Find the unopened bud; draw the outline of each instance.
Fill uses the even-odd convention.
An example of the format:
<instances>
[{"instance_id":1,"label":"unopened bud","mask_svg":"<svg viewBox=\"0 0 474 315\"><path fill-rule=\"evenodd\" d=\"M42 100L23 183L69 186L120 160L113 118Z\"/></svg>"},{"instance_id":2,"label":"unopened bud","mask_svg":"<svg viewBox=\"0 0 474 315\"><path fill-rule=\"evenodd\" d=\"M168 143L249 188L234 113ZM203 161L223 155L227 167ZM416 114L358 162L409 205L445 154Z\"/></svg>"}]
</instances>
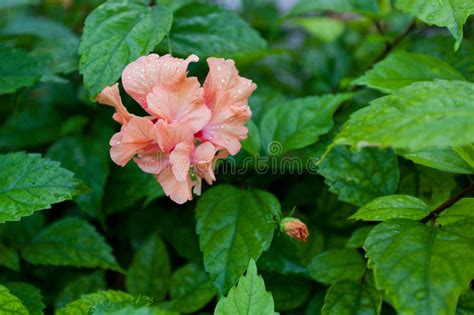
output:
<instances>
[{"instance_id":1,"label":"unopened bud","mask_svg":"<svg viewBox=\"0 0 474 315\"><path fill-rule=\"evenodd\" d=\"M306 225L301 221L298 219L292 217L288 217L283 219L280 223L280 230L285 233L292 238L299 241L306 241L309 235L308 229Z\"/></svg>"}]
</instances>

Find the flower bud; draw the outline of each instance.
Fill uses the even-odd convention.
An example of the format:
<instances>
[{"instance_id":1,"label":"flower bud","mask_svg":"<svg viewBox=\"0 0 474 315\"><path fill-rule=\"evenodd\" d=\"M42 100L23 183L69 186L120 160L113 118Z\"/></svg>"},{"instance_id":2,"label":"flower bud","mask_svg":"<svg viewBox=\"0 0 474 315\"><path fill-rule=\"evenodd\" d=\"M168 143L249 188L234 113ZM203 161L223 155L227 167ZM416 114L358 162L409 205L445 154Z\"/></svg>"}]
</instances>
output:
<instances>
[{"instance_id":1,"label":"flower bud","mask_svg":"<svg viewBox=\"0 0 474 315\"><path fill-rule=\"evenodd\" d=\"M283 219L280 223L280 230L285 233L290 237L296 240L301 241L306 241L309 235L308 229L306 225L301 221L298 219L292 217L288 217Z\"/></svg>"}]
</instances>

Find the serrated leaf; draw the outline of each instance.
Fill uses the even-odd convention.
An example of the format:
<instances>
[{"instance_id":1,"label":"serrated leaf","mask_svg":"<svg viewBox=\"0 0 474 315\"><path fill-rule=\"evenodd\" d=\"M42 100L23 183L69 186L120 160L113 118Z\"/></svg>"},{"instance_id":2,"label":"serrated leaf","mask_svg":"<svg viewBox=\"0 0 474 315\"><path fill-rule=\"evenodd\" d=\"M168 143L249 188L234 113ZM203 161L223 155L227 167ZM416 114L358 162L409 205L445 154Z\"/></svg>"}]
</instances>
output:
<instances>
[{"instance_id":1,"label":"serrated leaf","mask_svg":"<svg viewBox=\"0 0 474 315\"><path fill-rule=\"evenodd\" d=\"M0 313L7 315L29 315L28 309L22 304L20 299L11 293L9 291L4 285L0 285Z\"/></svg>"},{"instance_id":2,"label":"serrated leaf","mask_svg":"<svg viewBox=\"0 0 474 315\"><path fill-rule=\"evenodd\" d=\"M431 315L436 314L454 314L459 295L466 290L474 276L474 265L470 262L474 261L474 220L464 220L441 226L428 226L416 221L401 219L396 219L384 222L376 226L369 235L364 245L369 259L369 267L373 268L377 287L384 290L386 296L394 308L401 314Z\"/></svg>"},{"instance_id":3,"label":"serrated leaf","mask_svg":"<svg viewBox=\"0 0 474 315\"><path fill-rule=\"evenodd\" d=\"M122 304L117 304L105 302L106 303L101 303L97 305L91 310L90 315L179 315L179 313L172 311L163 310L157 307L147 307L143 306L139 307L130 306L130 305L126 306L120 305Z\"/></svg>"},{"instance_id":4,"label":"serrated leaf","mask_svg":"<svg viewBox=\"0 0 474 315\"><path fill-rule=\"evenodd\" d=\"M359 280L362 276L366 268L365 260L363 258L355 249L335 249L326 251L314 257L311 262L307 267L311 278L319 282L326 284L333 284L342 280Z\"/></svg>"},{"instance_id":5,"label":"serrated leaf","mask_svg":"<svg viewBox=\"0 0 474 315\"><path fill-rule=\"evenodd\" d=\"M124 307L129 306L137 306L137 307L146 305L150 302L149 299L143 297L137 298L130 295L126 293L119 291L108 290L106 291L101 291L87 295L84 295L79 299L66 305L66 306L56 311L55 315L89 315L91 310L97 305L101 303L111 303L118 304Z\"/></svg>"},{"instance_id":6,"label":"serrated leaf","mask_svg":"<svg viewBox=\"0 0 474 315\"><path fill-rule=\"evenodd\" d=\"M160 307L177 311L181 313L194 313L202 308L212 300L216 293L212 285L206 272L199 266L193 263L189 263L175 271L171 280L170 294L171 300L164 303Z\"/></svg>"},{"instance_id":7,"label":"serrated leaf","mask_svg":"<svg viewBox=\"0 0 474 315\"><path fill-rule=\"evenodd\" d=\"M456 0L447 0L436 2L428 0L397 0L395 3L396 8L414 16L427 23L443 27L447 27L456 40L456 44L455 47L458 48L463 38L463 25L466 21L469 15L474 14L474 2L470 1Z\"/></svg>"},{"instance_id":8,"label":"serrated leaf","mask_svg":"<svg viewBox=\"0 0 474 315\"><path fill-rule=\"evenodd\" d=\"M82 219L69 217L59 220L48 226L39 233L31 242L22 249L21 254L23 258L32 264L39 265L66 266L109 269L117 271L122 271L121 267L117 264L110 247L92 225Z\"/></svg>"},{"instance_id":9,"label":"serrated leaf","mask_svg":"<svg viewBox=\"0 0 474 315\"><path fill-rule=\"evenodd\" d=\"M447 63L434 57L425 54L411 53L399 50L390 54L387 58L377 63L372 69L368 71L361 77L351 83L357 85L362 85L379 90L386 93L391 93L400 88L411 84L418 81L432 81L436 79L455 80L465 80L465 77Z\"/></svg>"},{"instance_id":10,"label":"serrated leaf","mask_svg":"<svg viewBox=\"0 0 474 315\"><path fill-rule=\"evenodd\" d=\"M0 245L0 266L2 266L10 269L14 271L20 271L20 259L18 254L16 250L12 248L6 247L5 245L1 244Z\"/></svg>"},{"instance_id":11,"label":"serrated leaf","mask_svg":"<svg viewBox=\"0 0 474 315\"><path fill-rule=\"evenodd\" d=\"M104 215L102 212L102 200L106 180L109 173L109 149L108 140L101 137L90 138L75 136L62 138L53 144L48 150L46 156L54 160L61 162L62 166L74 172L76 176L93 190L74 199L81 210L91 217L102 219Z\"/></svg>"},{"instance_id":12,"label":"serrated leaf","mask_svg":"<svg viewBox=\"0 0 474 315\"><path fill-rule=\"evenodd\" d=\"M148 7L143 1L125 0L127 1L108 1L97 8L89 14L85 22L85 26L79 50L81 56L79 70L84 76L84 83L92 97L99 93L104 87L112 84L119 78L125 66L139 57L152 51L169 31L173 17L171 11L165 6Z\"/></svg>"},{"instance_id":13,"label":"serrated leaf","mask_svg":"<svg viewBox=\"0 0 474 315\"><path fill-rule=\"evenodd\" d=\"M174 52L184 56L195 54L201 57L214 56L230 56L258 51L267 48L267 43L263 38L243 20L235 13L210 4L198 3L192 3L182 7L174 13L174 20L172 29L170 34L172 46Z\"/></svg>"},{"instance_id":14,"label":"serrated leaf","mask_svg":"<svg viewBox=\"0 0 474 315\"><path fill-rule=\"evenodd\" d=\"M397 159L395 154L389 150L381 150L374 148L366 148L352 153L349 147L343 146L336 146L327 153L319 165L319 173L325 177L325 182L329 187L330 191L339 195L339 199L357 206L362 206L375 198L380 196L393 194L397 188L399 180L399 172Z\"/></svg>"},{"instance_id":15,"label":"serrated leaf","mask_svg":"<svg viewBox=\"0 0 474 315\"><path fill-rule=\"evenodd\" d=\"M392 94L372 101L369 106L355 112L345 124L334 141L339 144L346 144L358 147L371 145L384 147L389 146L399 149L405 149L413 151L435 147L458 146L474 143L474 84L469 82L437 80L433 82L416 82L409 86L399 89Z\"/></svg>"},{"instance_id":16,"label":"serrated leaf","mask_svg":"<svg viewBox=\"0 0 474 315\"><path fill-rule=\"evenodd\" d=\"M22 50L14 49L6 47L0 45L0 94L12 93L22 87L27 87L32 85L41 78L43 69L38 60Z\"/></svg>"},{"instance_id":17,"label":"serrated leaf","mask_svg":"<svg viewBox=\"0 0 474 315\"><path fill-rule=\"evenodd\" d=\"M78 180L74 178L74 174L60 167L59 163L43 158L38 154L27 154L23 152L0 154L0 177L2 180L0 183L0 203L2 207L0 211L0 224L9 221L19 221L21 217L28 216L39 210L51 208L51 204L60 202L71 199L74 196L82 192L81 184Z\"/></svg>"},{"instance_id":18,"label":"serrated leaf","mask_svg":"<svg viewBox=\"0 0 474 315\"><path fill-rule=\"evenodd\" d=\"M362 248L364 243L367 236L373 228L375 226L363 226L354 231L351 236L347 241L346 243L346 247L351 248Z\"/></svg>"},{"instance_id":19,"label":"serrated leaf","mask_svg":"<svg viewBox=\"0 0 474 315\"><path fill-rule=\"evenodd\" d=\"M442 148L438 147L436 148L430 148L415 152L404 154L403 157L407 158L415 163L440 170L447 172L455 173L460 174L469 174L474 172L474 168L467 163L456 151L457 150L448 147Z\"/></svg>"},{"instance_id":20,"label":"serrated leaf","mask_svg":"<svg viewBox=\"0 0 474 315\"><path fill-rule=\"evenodd\" d=\"M13 283L7 283L3 285L8 288L9 292L19 298L21 302L27 309L30 315L42 315L44 310L45 306L42 301L43 298L39 289L27 283L15 282Z\"/></svg>"},{"instance_id":21,"label":"serrated leaf","mask_svg":"<svg viewBox=\"0 0 474 315\"><path fill-rule=\"evenodd\" d=\"M463 198L447 209L442 212L438 217L436 222L442 225L450 224L461 220L474 219L474 198Z\"/></svg>"},{"instance_id":22,"label":"serrated leaf","mask_svg":"<svg viewBox=\"0 0 474 315\"><path fill-rule=\"evenodd\" d=\"M382 301L381 293L371 286L360 281L344 280L333 285L328 289L321 314L326 315L354 314L361 315L376 315L380 314Z\"/></svg>"},{"instance_id":23,"label":"serrated leaf","mask_svg":"<svg viewBox=\"0 0 474 315\"><path fill-rule=\"evenodd\" d=\"M60 308L73 301L80 298L83 295L88 294L102 290L106 290L106 284L104 275L104 271L97 271L89 274L81 275L72 281L67 283L61 291L57 297L55 303L56 308Z\"/></svg>"},{"instance_id":24,"label":"serrated leaf","mask_svg":"<svg viewBox=\"0 0 474 315\"><path fill-rule=\"evenodd\" d=\"M134 295L145 295L154 298L155 301L159 301L163 299L167 293L169 282L169 278L171 270L171 264L165 245L161 239L157 234L155 234L140 246L135 254L132 263L127 272L126 283L127 290Z\"/></svg>"},{"instance_id":25,"label":"serrated leaf","mask_svg":"<svg viewBox=\"0 0 474 315\"><path fill-rule=\"evenodd\" d=\"M400 218L416 220L422 219L430 213L430 208L425 202L415 197L407 195L391 195L377 198L362 207L354 214L349 218L354 220L373 221L385 221L391 219Z\"/></svg>"},{"instance_id":26,"label":"serrated leaf","mask_svg":"<svg viewBox=\"0 0 474 315\"><path fill-rule=\"evenodd\" d=\"M200 247L204 255L204 263L213 284L219 294L224 295L236 282L247 266L249 259L258 259L264 250L269 248L275 227L274 216L279 216L281 211L278 200L268 192L257 190L242 190L229 185L221 185L210 189L199 199L196 211L197 226L196 230L199 235Z\"/></svg>"},{"instance_id":27,"label":"serrated leaf","mask_svg":"<svg viewBox=\"0 0 474 315\"><path fill-rule=\"evenodd\" d=\"M217 305L214 314L216 315L239 314L245 314L274 315L274 302L271 293L266 291L264 282L261 276L257 275L257 268L254 260L250 259L247 270L246 275L240 277L238 284L230 290L228 295L220 300Z\"/></svg>"},{"instance_id":28,"label":"serrated leaf","mask_svg":"<svg viewBox=\"0 0 474 315\"><path fill-rule=\"evenodd\" d=\"M318 141L318 137L323 134L328 132L334 125L332 117L335 112L340 105L352 97L352 94L337 94L335 95L313 96L295 99L282 103L268 110L265 114L260 125L262 143L265 147L266 152L270 155L275 155L282 154L290 150L302 148L314 143Z\"/></svg>"}]
</instances>

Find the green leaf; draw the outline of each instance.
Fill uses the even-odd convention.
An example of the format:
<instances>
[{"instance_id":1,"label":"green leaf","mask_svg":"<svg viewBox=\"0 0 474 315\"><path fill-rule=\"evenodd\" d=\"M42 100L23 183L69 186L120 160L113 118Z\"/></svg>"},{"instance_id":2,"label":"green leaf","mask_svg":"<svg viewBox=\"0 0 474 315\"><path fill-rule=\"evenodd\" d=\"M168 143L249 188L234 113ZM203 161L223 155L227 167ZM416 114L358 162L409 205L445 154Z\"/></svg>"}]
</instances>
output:
<instances>
[{"instance_id":1,"label":"green leaf","mask_svg":"<svg viewBox=\"0 0 474 315\"><path fill-rule=\"evenodd\" d=\"M457 150L447 147L443 148L437 147L439 148L430 148L419 151L406 154L402 156L418 164L448 172L460 174L469 174L474 172L474 168L467 163L456 151Z\"/></svg>"},{"instance_id":2,"label":"green leaf","mask_svg":"<svg viewBox=\"0 0 474 315\"><path fill-rule=\"evenodd\" d=\"M433 2L429 0L397 0L395 4L396 8L409 14L414 16L427 23L443 27L447 27L456 40L455 48L458 49L463 37L463 25L466 21L469 15L474 14L474 2L470 1L456 0L448 0L436 2Z\"/></svg>"},{"instance_id":3,"label":"green leaf","mask_svg":"<svg viewBox=\"0 0 474 315\"><path fill-rule=\"evenodd\" d=\"M159 301L163 299L167 293L169 282L169 277L171 270L171 265L165 245L161 239L156 233L140 246L135 254L132 263L127 272L126 283L127 290L134 295L145 295L154 298L155 301Z\"/></svg>"},{"instance_id":4,"label":"green leaf","mask_svg":"<svg viewBox=\"0 0 474 315\"><path fill-rule=\"evenodd\" d=\"M360 281L344 280L333 285L328 289L324 304L322 311L323 315L353 314L376 315L380 314L382 301L381 293L371 286Z\"/></svg>"},{"instance_id":5,"label":"green leaf","mask_svg":"<svg viewBox=\"0 0 474 315\"><path fill-rule=\"evenodd\" d=\"M41 294L40 290L30 284L17 282L18 283L7 283L3 285L8 288L9 292L19 298L22 304L27 308L30 315L42 315L44 310L45 306L42 301L43 298Z\"/></svg>"},{"instance_id":6,"label":"green leaf","mask_svg":"<svg viewBox=\"0 0 474 315\"><path fill-rule=\"evenodd\" d=\"M325 284L333 284L339 281L347 279L350 280L359 280L365 271L366 267L365 261L356 249L333 249L322 253L313 258L313 259L307 268L312 279Z\"/></svg>"},{"instance_id":7,"label":"green leaf","mask_svg":"<svg viewBox=\"0 0 474 315\"><path fill-rule=\"evenodd\" d=\"M122 304L117 304L108 302L104 302L97 305L91 310L90 314L93 315L179 315L179 313L171 311L163 310L156 307L147 307L143 306L139 307L129 305L125 306Z\"/></svg>"},{"instance_id":8,"label":"green leaf","mask_svg":"<svg viewBox=\"0 0 474 315\"><path fill-rule=\"evenodd\" d=\"M0 94L12 93L22 87L28 87L32 85L41 78L43 69L38 60L22 50L19 50L6 47L0 45Z\"/></svg>"},{"instance_id":9,"label":"green leaf","mask_svg":"<svg viewBox=\"0 0 474 315\"><path fill-rule=\"evenodd\" d=\"M201 309L213 299L216 293L211 283L207 274L201 267L194 263L190 263L175 271L171 280L170 294L171 300L164 303L160 307L177 311L181 313L194 313Z\"/></svg>"},{"instance_id":10,"label":"green leaf","mask_svg":"<svg viewBox=\"0 0 474 315\"><path fill-rule=\"evenodd\" d=\"M0 285L0 313L7 315L29 315L29 311L21 302L21 300L11 293L9 291L4 285Z\"/></svg>"},{"instance_id":11,"label":"green leaf","mask_svg":"<svg viewBox=\"0 0 474 315\"><path fill-rule=\"evenodd\" d=\"M170 34L173 52L185 56L195 54L201 57L214 56L232 56L238 53L243 54L257 51L267 48L267 43L263 38L243 20L235 13L213 5L198 3L193 3L182 7L174 13L174 23Z\"/></svg>"},{"instance_id":12,"label":"green leaf","mask_svg":"<svg viewBox=\"0 0 474 315\"><path fill-rule=\"evenodd\" d=\"M103 303L112 303L119 304L124 307L127 306L138 306L147 305L149 301L148 299L143 297L139 298L134 297L126 293L119 291L107 290L109 291L99 291L99 292L87 295L84 295L79 299L66 305L65 307L60 309L56 311L55 315L89 315L96 305Z\"/></svg>"},{"instance_id":13,"label":"green leaf","mask_svg":"<svg viewBox=\"0 0 474 315\"><path fill-rule=\"evenodd\" d=\"M52 145L48 150L46 156L51 159L61 162L62 166L74 172L79 179L83 180L85 184L92 188L91 192L77 197L75 200L81 210L90 216L96 218L102 218L103 214L101 210L105 184L109 171L109 149L108 140L101 137L90 138L75 136L73 137L66 137L61 139Z\"/></svg>"},{"instance_id":14,"label":"green leaf","mask_svg":"<svg viewBox=\"0 0 474 315\"><path fill-rule=\"evenodd\" d=\"M273 155L283 154L288 151L305 147L318 141L319 136L326 133L333 127L334 123L332 117L335 112L340 105L352 97L352 94L337 94L335 95L326 95L318 97L314 96L291 100L280 104L268 110L265 114L260 125L262 142L268 154Z\"/></svg>"},{"instance_id":15,"label":"green leaf","mask_svg":"<svg viewBox=\"0 0 474 315\"><path fill-rule=\"evenodd\" d=\"M1 244L0 245L0 266L2 266L10 269L14 271L20 271L20 263L19 256L16 250L12 248L6 247L5 245Z\"/></svg>"},{"instance_id":16,"label":"green leaf","mask_svg":"<svg viewBox=\"0 0 474 315\"><path fill-rule=\"evenodd\" d=\"M346 243L346 247L351 248L362 248L367 236L373 228L375 226L363 226L354 231L351 236L347 241Z\"/></svg>"},{"instance_id":17,"label":"green leaf","mask_svg":"<svg viewBox=\"0 0 474 315\"><path fill-rule=\"evenodd\" d=\"M430 210L427 204L423 201L415 197L407 195L391 195L377 198L373 200L359 209L349 218L354 220L373 221L385 221L391 219L400 218L416 220L422 219L430 213Z\"/></svg>"},{"instance_id":18,"label":"green leaf","mask_svg":"<svg viewBox=\"0 0 474 315\"><path fill-rule=\"evenodd\" d=\"M384 222L376 226L369 235L364 245L369 259L369 267L373 268L377 287L384 290L387 297L393 307L401 314L431 315L436 314L454 314L459 295L467 289L474 276L474 225L474 220L462 220L440 227L425 225L416 221L401 219L396 219Z\"/></svg>"},{"instance_id":19,"label":"green leaf","mask_svg":"<svg viewBox=\"0 0 474 315\"><path fill-rule=\"evenodd\" d=\"M28 216L39 210L51 208L51 204L60 202L70 199L81 192L80 182L74 178L74 174L60 167L59 163L43 158L38 154L27 154L23 152L0 154L0 177L2 180L0 183L0 203L2 206L0 212L0 224L9 221L18 221L21 217Z\"/></svg>"},{"instance_id":20,"label":"green leaf","mask_svg":"<svg viewBox=\"0 0 474 315\"><path fill-rule=\"evenodd\" d=\"M436 222L442 225L450 224L461 220L470 219L474 219L474 198L463 198L447 209L442 212L438 217Z\"/></svg>"},{"instance_id":21,"label":"green leaf","mask_svg":"<svg viewBox=\"0 0 474 315\"><path fill-rule=\"evenodd\" d=\"M39 233L31 242L22 249L21 254L23 258L32 264L37 265L67 266L80 267L97 268L96 267L118 271L122 270L115 260L110 247L92 225L81 219L69 217L59 220L48 226Z\"/></svg>"},{"instance_id":22,"label":"green leaf","mask_svg":"<svg viewBox=\"0 0 474 315\"><path fill-rule=\"evenodd\" d=\"M295 6L291 9L290 14L300 14L312 11L318 11L323 10L339 12L348 12L350 13L355 12L368 14L372 14L377 13L379 9L378 5L376 1L352 0L299 0Z\"/></svg>"},{"instance_id":23,"label":"green leaf","mask_svg":"<svg viewBox=\"0 0 474 315\"><path fill-rule=\"evenodd\" d=\"M294 21L295 24L303 28L311 35L319 39L324 42L332 42L336 40L343 34L345 27L344 22L336 19L326 17L316 16L312 16L310 17L303 17L295 18Z\"/></svg>"},{"instance_id":24,"label":"green leaf","mask_svg":"<svg viewBox=\"0 0 474 315\"><path fill-rule=\"evenodd\" d=\"M459 299L456 310L456 315L472 315L474 312L474 292L472 289L461 295Z\"/></svg>"},{"instance_id":25,"label":"green leaf","mask_svg":"<svg viewBox=\"0 0 474 315\"><path fill-rule=\"evenodd\" d=\"M391 146L397 149L406 149L413 151L434 147L459 146L474 143L474 83L438 80L433 82L416 82L409 86L399 89L391 95L383 97L371 102L369 106L355 112L345 124L335 140L339 144L348 144L354 147L373 146Z\"/></svg>"},{"instance_id":26,"label":"green leaf","mask_svg":"<svg viewBox=\"0 0 474 315\"><path fill-rule=\"evenodd\" d=\"M329 187L330 191L339 195L339 199L357 206L361 206L367 203L373 199L380 196L393 194L396 190L399 180L399 172L397 159L395 154L389 150L381 150L374 148L366 148L352 153L349 147L343 146L335 146L325 155L319 166L319 173L325 177L325 182Z\"/></svg>"},{"instance_id":27,"label":"green leaf","mask_svg":"<svg viewBox=\"0 0 474 315\"><path fill-rule=\"evenodd\" d=\"M264 282L261 276L257 275L257 268L254 260L250 259L247 270L246 275L240 277L237 286L232 288L227 296L219 300L214 313L215 315L236 314L249 314L270 315L274 315L274 302L271 293L266 291Z\"/></svg>"},{"instance_id":28,"label":"green leaf","mask_svg":"<svg viewBox=\"0 0 474 315\"><path fill-rule=\"evenodd\" d=\"M253 120L249 120L247 123L246 127L248 128L248 137L246 140L242 141L242 148L248 152L251 156L255 156L260 153L262 145L261 142L260 130L259 129Z\"/></svg>"},{"instance_id":29,"label":"green leaf","mask_svg":"<svg viewBox=\"0 0 474 315\"><path fill-rule=\"evenodd\" d=\"M258 261L258 265L259 269L274 273L279 273L285 275L289 274L302 275L307 275L307 271L306 267L314 256L323 251L325 245L323 234L318 230L309 230L309 239L305 242L296 242L289 238L286 234L280 233L276 234L272 241L270 248L264 252Z\"/></svg>"},{"instance_id":30,"label":"green leaf","mask_svg":"<svg viewBox=\"0 0 474 315\"><path fill-rule=\"evenodd\" d=\"M43 106L38 106L39 104L34 103L32 104L21 104L16 111L5 120L0 129L0 148L10 151L39 146L53 141L61 136L61 131L58 127L63 123L63 119L56 108L50 103Z\"/></svg>"},{"instance_id":31,"label":"green leaf","mask_svg":"<svg viewBox=\"0 0 474 315\"><path fill-rule=\"evenodd\" d=\"M32 5L36 5L40 3L40 0L4 0L0 2L0 9L5 9L14 7L19 6Z\"/></svg>"},{"instance_id":32,"label":"green leaf","mask_svg":"<svg viewBox=\"0 0 474 315\"><path fill-rule=\"evenodd\" d=\"M391 93L400 88L411 84L418 81L432 81L436 79L455 80L465 81L465 77L447 63L431 56L427 55L402 51L396 51L380 62L379 62L370 70L361 77L352 82L351 84L362 85L379 90L386 93Z\"/></svg>"},{"instance_id":33,"label":"green leaf","mask_svg":"<svg viewBox=\"0 0 474 315\"><path fill-rule=\"evenodd\" d=\"M456 153L468 164L470 168L472 174L472 170L474 170L474 144L470 144L463 146L459 147L455 147L453 148Z\"/></svg>"},{"instance_id":34,"label":"green leaf","mask_svg":"<svg viewBox=\"0 0 474 315\"><path fill-rule=\"evenodd\" d=\"M264 250L269 248L275 227L274 216L279 216L281 209L278 201L272 194L258 190L241 190L235 187L227 185L221 185L210 189L199 199L196 211L197 224L196 230L199 235L200 247L204 255L204 262L206 270L210 275L211 281L219 294L224 295L236 282L247 266L249 259L258 259Z\"/></svg>"},{"instance_id":35,"label":"green leaf","mask_svg":"<svg viewBox=\"0 0 474 315\"><path fill-rule=\"evenodd\" d=\"M107 214L117 213L135 204L139 201L145 198L152 200L160 196L164 196L164 192L154 176L144 172L134 163L128 163L125 167L117 168L112 173L107 183L104 200L104 207Z\"/></svg>"},{"instance_id":36,"label":"green leaf","mask_svg":"<svg viewBox=\"0 0 474 315\"><path fill-rule=\"evenodd\" d=\"M275 309L279 311L286 311L293 310L302 306L310 297L312 285L312 281L305 278L292 275L288 276L273 273L271 274L262 274L267 288L272 294L275 305Z\"/></svg>"},{"instance_id":37,"label":"green leaf","mask_svg":"<svg viewBox=\"0 0 474 315\"><path fill-rule=\"evenodd\" d=\"M45 18L26 15L20 15L7 24L1 31L3 34L11 36L17 35L32 35L37 37L41 40L33 46L32 55L50 68L52 73L62 72L67 73L77 70L78 66L78 57L77 52L79 44L79 38L73 32L63 25L51 20Z\"/></svg>"},{"instance_id":38,"label":"green leaf","mask_svg":"<svg viewBox=\"0 0 474 315\"><path fill-rule=\"evenodd\" d=\"M399 189L397 193L401 194L412 195L422 200L428 205L430 209L434 209L451 197L452 192L457 186L452 174L450 174L427 168L422 167L418 167L414 169L410 169L410 174L404 174L404 176L400 182Z\"/></svg>"},{"instance_id":39,"label":"green leaf","mask_svg":"<svg viewBox=\"0 0 474 315\"><path fill-rule=\"evenodd\" d=\"M92 293L97 291L106 289L106 284L104 275L104 271L97 271L89 274L81 275L72 281L66 284L56 299L55 304L56 308L60 308L73 301L80 298L83 295Z\"/></svg>"},{"instance_id":40,"label":"green leaf","mask_svg":"<svg viewBox=\"0 0 474 315\"><path fill-rule=\"evenodd\" d=\"M108 1L97 8L87 17L79 50L81 56L79 70L84 76L84 82L92 98L101 91L104 87L112 84L119 78L125 66L139 57L148 53L168 34L173 18L171 11L165 6L148 7L144 1L132 0L124 1Z\"/></svg>"}]
</instances>

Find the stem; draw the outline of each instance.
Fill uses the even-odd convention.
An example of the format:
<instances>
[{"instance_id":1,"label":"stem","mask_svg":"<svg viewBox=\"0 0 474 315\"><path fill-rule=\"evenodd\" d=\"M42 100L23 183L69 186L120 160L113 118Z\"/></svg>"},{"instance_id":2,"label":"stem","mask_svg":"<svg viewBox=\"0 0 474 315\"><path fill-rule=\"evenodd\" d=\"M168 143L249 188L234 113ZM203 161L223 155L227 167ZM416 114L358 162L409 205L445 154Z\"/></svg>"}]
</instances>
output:
<instances>
[{"instance_id":1,"label":"stem","mask_svg":"<svg viewBox=\"0 0 474 315\"><path fill-rule=\"evenodd\" d=\"M169 55L172 55L172 49L171 40L169 35L168 33L167 37L168 51Z\"/></svg>"},{"instance_id":2,"label":"stem","mask_svg":"<svg viewBox=\"0 0 474 315\"><path fill-rule=\"evenodd\" d=\"M375 60L372 65L384 59L406 36L415 28L416 24L416 20L414 18L406 30L401 33L390 43L386 43L385 49L384 50ZM379 28L378 23L376 23L376 27Z\"/></svg>"},{"instance_id":3,"label":"stem","mask_svg":"<svg viewBox=\"0 0 474 315\"><path fill-rule=\"evenodd\" d=\"M427 223L425 222L431 221L433 226L435 224L436 220L440 213L451 206L458 201L467 194L474 193L474 183L471 183L468 187L463 190L449 199L445 202L439 206L428 215L421 220L422 223Z\"/></svg>"}]
</instances>

